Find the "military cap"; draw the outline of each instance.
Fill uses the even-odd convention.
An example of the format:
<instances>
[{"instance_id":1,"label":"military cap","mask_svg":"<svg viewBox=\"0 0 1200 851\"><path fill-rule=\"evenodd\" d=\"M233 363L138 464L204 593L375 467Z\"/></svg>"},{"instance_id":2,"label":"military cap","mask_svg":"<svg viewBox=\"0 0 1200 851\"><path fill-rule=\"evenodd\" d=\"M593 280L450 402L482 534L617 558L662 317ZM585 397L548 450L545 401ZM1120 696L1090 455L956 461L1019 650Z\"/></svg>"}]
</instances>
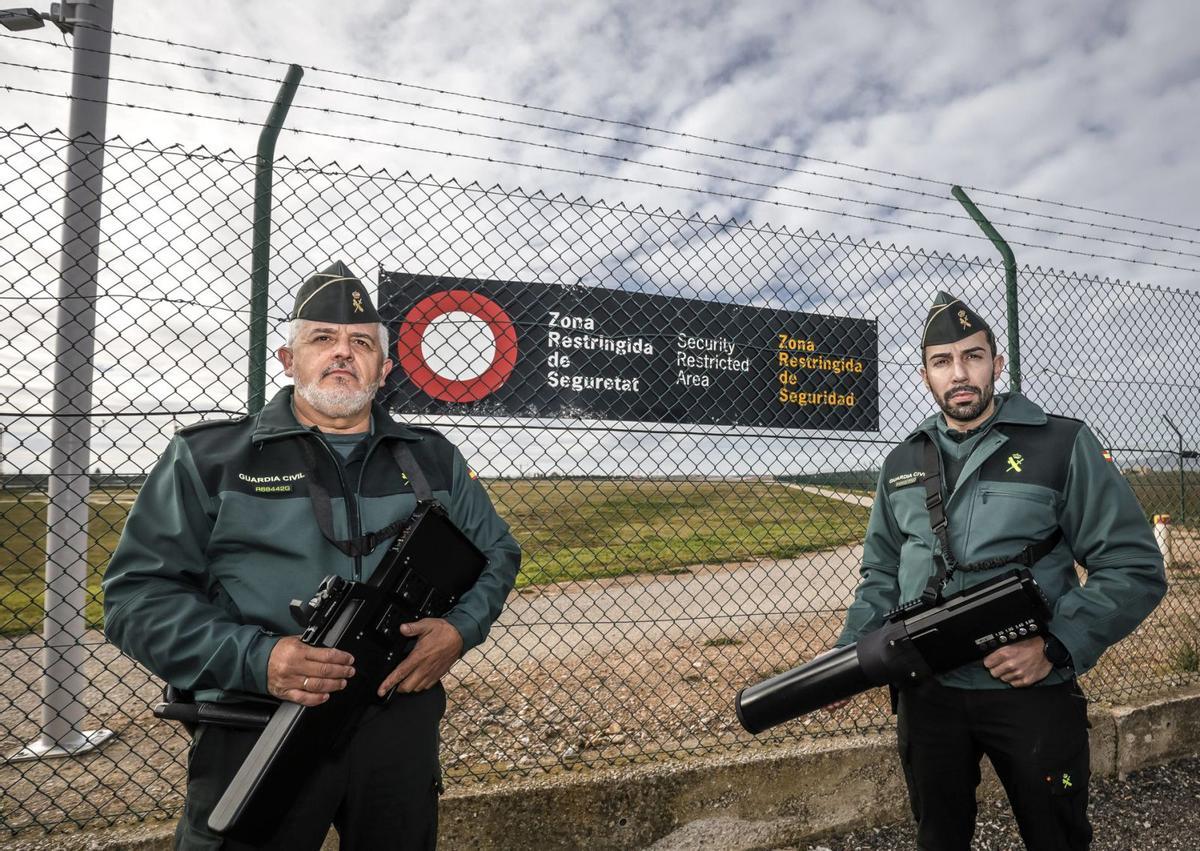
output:
<instances>
[{"instance_id":1,"label":"military cap","mask_svg":"<svg viewBox=\"0 0 1200 851\"><path fill-rule=\"evenodd\" d=\"M291 318L343 324L377 323L382 321L371 300L365 286L342 261L338 261L306 280L298 292Z\"/></svg>"},{"instance_id":2,"label":"military cap","mask_svg":"<svg viewBox=\"0 0 1200 851\"><path fill-rule=\"evenodd\" d=\"M986 331L989 342L994 341L994 334L984 319L977 314L960 299L941 290L937 295L927 314L922 340L922 349L932 345L941 345L954 343L981 331Z\"/></svg>"}]
</instances>

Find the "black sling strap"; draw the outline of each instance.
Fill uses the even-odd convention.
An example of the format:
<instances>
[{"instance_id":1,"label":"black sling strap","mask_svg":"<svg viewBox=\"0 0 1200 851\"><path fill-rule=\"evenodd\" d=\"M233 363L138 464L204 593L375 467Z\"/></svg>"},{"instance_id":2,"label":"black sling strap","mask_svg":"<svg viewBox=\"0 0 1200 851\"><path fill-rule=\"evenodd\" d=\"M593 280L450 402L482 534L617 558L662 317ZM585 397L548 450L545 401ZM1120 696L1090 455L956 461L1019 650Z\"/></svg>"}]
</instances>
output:
<instances>
[{"instance_id":1,"label":"black sling strap","mask_svg":"<svg viewBox=\"0 0 1200 851\"><path fill-rule=\"evenodd\" d=\"M313 446L313 438L303 437L300 441L305 462L308 469L308 485L313 511L322 534L331 544L349 557L357 557L369 554L381 543L396 535L407 521L407 517L399 519L379 530L365 534L356 539L339 540L334 536L331 499L327 490L319 481L316 472L316 456ZM433 499L433 495L427 479L407 443L400 440L392 440L390 444L391 453L397 464L408 480L418 501ZM346 500L352 497L348 494L344 494Z\"/></svg>"},{"instance_id":2,"label":"black sling strap","mask_svg":"<svg viewBox=\"0 0 1200 851\"><path fill-rule=\"evenodd\" d=\"M966 564L959 563L953 552L949 539L948 524L942 494L943 473L940 455L932 436L925 434L924 457L924 484L926 496L925 503L932 531L941 545L941 552L934 556L936 571L930 578L922 595L925 599L940 600L943 591L956 571L971 572L988 570L1014 563L1029 567L1049 554L1058 544L1062 537L1061 529L1057 527L1050 536L1040 541L1027 545L1015 556L999 557Z\"/></svg>"}]
</instances>

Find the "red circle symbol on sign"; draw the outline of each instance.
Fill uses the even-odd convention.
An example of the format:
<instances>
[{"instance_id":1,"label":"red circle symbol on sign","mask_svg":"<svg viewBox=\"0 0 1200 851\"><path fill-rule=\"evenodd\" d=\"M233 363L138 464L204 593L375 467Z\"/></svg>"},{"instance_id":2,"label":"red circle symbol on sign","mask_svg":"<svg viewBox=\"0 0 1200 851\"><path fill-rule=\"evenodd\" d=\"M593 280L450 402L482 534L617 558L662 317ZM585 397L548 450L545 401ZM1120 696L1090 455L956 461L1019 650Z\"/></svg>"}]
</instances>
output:
<instances>
[{"instance_id":1,"label":"red circle symbol on sign","mask_svg":"<svg viewBox=\"0 0 1200 851\"><path fill-rule=\"evenodd\" d=\"M511 319L501 306L487 297L466 290L450 290L435 293L418 301L406 316L399 330L397 346L398 362L415 385L430 396L441 401L464 403L478 401L501 387L511 375L517 361L517 335ZM430 364L424 349L426 333L439 318L452 313L464 313L486 325L493 338L494 352L489 365L479 374L466 379L440 374Z\"/></svg>"}]
</instances>

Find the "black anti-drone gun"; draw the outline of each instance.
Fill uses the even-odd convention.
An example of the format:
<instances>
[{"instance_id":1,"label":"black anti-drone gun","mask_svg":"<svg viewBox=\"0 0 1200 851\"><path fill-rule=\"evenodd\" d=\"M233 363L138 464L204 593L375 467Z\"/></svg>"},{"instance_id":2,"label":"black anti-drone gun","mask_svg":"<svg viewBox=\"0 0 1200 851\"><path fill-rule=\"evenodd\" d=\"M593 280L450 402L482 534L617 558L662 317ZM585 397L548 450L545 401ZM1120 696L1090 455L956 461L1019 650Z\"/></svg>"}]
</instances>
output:
<instances>
[{"instance_id":1,"label":"black anti-drone gun","mask_svg":"<svg viewBox=\"0 0 1200 851\"><path fill-rule=\"evenodd\" d=\"M399 632L400 625L423 618L444 616L479 577L488 560L452 522L437 501L421 501L367 583L351 581L335 576L327 576L309 602L292 601L292 613L305 629L300 639L306 644L343 650L354 656L355 675L348 680L346 687L318 706L308 707L292 702L281 702L208 819L210 829L248 837L271 829L292 801L303 779L311 774L315 761L330 750L370 704L378 703L377 688L416 643Z\"/></svg>"},{"instance_id":2,"label":"black anti-drone gun","mask_svg":"<svg viewBox=\"0 0 1200 851\"><path fill-rule=\"evenodd\" d=\"M740 690L735 701L737 717L746 730L754 734L879 685L903 686L982 658L1001 646L1045 633L1051 614L1048 602L1027 568L1012 571L941 599L918 598L889 612L884 625L855 643L837 649L789 671Z\"/></svg>"}]
</instances>

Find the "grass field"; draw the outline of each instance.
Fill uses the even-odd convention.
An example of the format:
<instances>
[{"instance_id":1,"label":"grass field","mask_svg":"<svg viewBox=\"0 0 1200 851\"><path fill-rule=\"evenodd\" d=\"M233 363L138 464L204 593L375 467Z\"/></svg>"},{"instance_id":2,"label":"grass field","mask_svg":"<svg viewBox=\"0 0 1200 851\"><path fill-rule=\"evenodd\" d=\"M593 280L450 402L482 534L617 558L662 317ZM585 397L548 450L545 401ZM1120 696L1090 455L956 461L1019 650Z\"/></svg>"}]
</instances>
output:
<instances>
[{"instance_id":1,"label":"grass field","mask_svg":"<svg viewBox=\"0 0 1200 851\"><path fill-rule=\"evenodd\" d=\"M1132 487L1148 517L1164 513L1172 515L1174 522L1179 523L1181 519L1180 505L1180 480L1178 472L1152 471L1139 474L1129 473L1125 477ZM1184 481L1185 517L1188 525L1196 525L1200 518L1200 473L1185 471Z\"/></svg>"},{"instance_id":2,"label":"grass field","mask_svg":"<svg viewBox=\"0 0 1200 851\"><path fill-rule=\"evenodd\" d=\"M860 540L866 525L867 509L768 482L645 480L565 480L500 481L489 483L489 489L500 513L509 521L527 553L517 585L640 573L667 572L689 565L748 560L754 558L784 558Z\"/></svg>"},{"instance_id":3,"label":"grass field","mask_svg":"<svg viewBox=\"0 0 1200 851\"><path fill-rule=\"evenodd\" d=\"M35 492L9 491L0 493L0 634L9 635L41 629L43 603L47 499L44 494ZM89 624L98 625L102 616L99 588L101 574L118 540L133 493L126 491L95 491L89 501L88 600L86 611Z\"/></svg>"},{"instance_id":4,"label":"grass field","mask_svg":"<svg viewBox=\"0 0 1200 851\"><path fill-rule=\"evenodd\" d=\"M674 571L689 565L766 558L784 558L861 539L868 510L766 482L717 481L548 479L542 480L493 481L486 483L499 512L508 520L527 554L518 581L519 587L567 580ZM17 634L41 629L44 581L46 500L42 493L11 491L0 493L0 634ZM115 547L133 494L128 491L95 491L91 500L87 618L95 626L101 619L100 576Z\"/></svg>"},{"instance_id":5,"label":"grass field","mask_svg":"<svg viewBox=\"0 0 1200 851\"><path fill-rule=\"evenodd\" d=\"M490 481L486 484L501 514L509 521L526 552L518 586L645 573L669 573L693 565L741 561L759 558L786 558L861 540L868 514L866 509L763 481L538 479ZM12 490L0 492L0 634L10 635L41 629L46 501L43 493ZM91 497L87 618L95 626L101 618L99 579L118 539L133 493L128 490L96 490ZM1126 476L1147 514L1170 513L1179 521L1179 481L1176 473L1151 472ZM1200 520L1200 474L1188 473L1185 482L1189 526ZM843 483L843 491L864 492L865 474Z\"/></svg>"}]
</instances>

